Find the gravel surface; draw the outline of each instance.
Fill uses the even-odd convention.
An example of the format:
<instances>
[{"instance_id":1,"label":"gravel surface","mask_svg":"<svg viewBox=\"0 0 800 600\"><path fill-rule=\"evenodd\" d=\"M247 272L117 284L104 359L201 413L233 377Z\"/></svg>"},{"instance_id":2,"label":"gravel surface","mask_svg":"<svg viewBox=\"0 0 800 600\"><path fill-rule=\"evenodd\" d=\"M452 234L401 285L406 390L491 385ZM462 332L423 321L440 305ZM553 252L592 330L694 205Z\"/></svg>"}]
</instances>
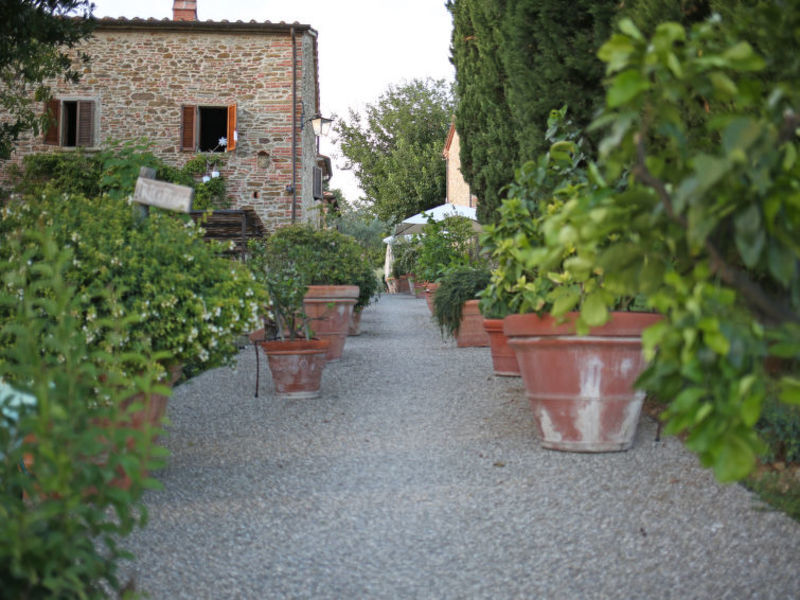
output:
<instances>
[{"instance_id":1,"label":"gravel surface","mask_svg":"<svg viewBox=\"0 0 800 600\"><path fill-rule=\"evenodd\" d=\"M703 599L800 598L800 525L782 514L766 510L756 497L739 485L720 486L674 438L655 442L655 423L643 416L633 450L621 453L590 455L549 451L539 448L520 379L493 377L488 348L462 349L441 338L424 302L407 295L384 296L363 314L361 336L348 338L342 359L325 367L320 399L278 401L262 357L260 395L254 398L255 356L252 346L241 352L237 368L210 371L176 388L168 410L172 423L164 443L172 452L168 467L158 474L166 489L146 495L151 522L125 541L138 558L124 569L153 599L384 598L648 598Z\"/></svg>"}]
</instances>

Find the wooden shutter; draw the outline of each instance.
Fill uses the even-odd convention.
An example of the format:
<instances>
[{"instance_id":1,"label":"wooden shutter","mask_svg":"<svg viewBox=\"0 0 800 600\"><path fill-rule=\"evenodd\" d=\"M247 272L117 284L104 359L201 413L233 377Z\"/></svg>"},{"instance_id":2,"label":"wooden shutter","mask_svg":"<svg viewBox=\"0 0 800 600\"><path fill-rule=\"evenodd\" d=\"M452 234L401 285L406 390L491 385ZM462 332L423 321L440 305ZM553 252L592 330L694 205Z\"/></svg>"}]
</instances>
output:
<instances>
[{"instance_id":1,"label":"wooden shutter","mask_svg":"<svg viewBox=\"0 0 800 600\"><path fill-rule=\"evenodd\" d=\"M227 122L227 144L226 151L234 151L236 148L238 135L237 130L237 110L236 104L228 105Z\"/></svg>"},{"instance_id":2,"label":"wooden shutter","mask_svg":"<svg viewBox=\"0 0 800 600\"><path fill-rule=\"evenodd\" d=\"M94 127L95 105L94 101L79 101L77 104L78 109L77 120L77 137L76 146L89 147L94 146Z\"/></svg>"},{"instance_id":3,"label":"wooden shutter","mask_svg":"<svg viewBox=\"0 0 800 600\"><path fill-rule=\"evenodd\" d=\"M196 121L197 107L193 105L186 105L182 107L181 151L185 151L194 152L196 148Z\"/></svg>"},{"instance_id":4,"label":"wooden shutter","mask_svg":"<svg viewBox=\"0 0 800 600\"><path fill-rule=\"evenodd\" d=\"M45 133L44 140L44 144L59 145L60 141L59 136L59 129L60 117L61 101L56 99L52 99L45 104L45 110L50 118L49 126Z\"/></svg>"}]
</instances>

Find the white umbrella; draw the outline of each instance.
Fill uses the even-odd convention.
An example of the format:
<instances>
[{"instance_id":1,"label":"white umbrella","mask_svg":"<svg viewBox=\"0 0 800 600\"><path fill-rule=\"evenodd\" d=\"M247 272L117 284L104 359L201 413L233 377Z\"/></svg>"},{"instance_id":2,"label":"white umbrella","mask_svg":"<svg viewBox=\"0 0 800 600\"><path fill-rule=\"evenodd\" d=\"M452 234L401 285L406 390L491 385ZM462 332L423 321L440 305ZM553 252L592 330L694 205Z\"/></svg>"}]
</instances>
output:
<instances>
[{"instance_id":1,"label":"white umbrella","mask_svg":"<svg viewBox=\"0 0 800 600\"><path fill-rule=\"evenodd\" d=\"M425 225L428 225L428 216L432 217L434 221L441 221L448 217L456 216L460 216L468 218L472 220L473 230L477 232L483 231L480 225L477 221L476 209L471 207L446 203L420 213L406 219L396 226L395 231L395 235L421 233Z\"/></svg>"}]
</instances>

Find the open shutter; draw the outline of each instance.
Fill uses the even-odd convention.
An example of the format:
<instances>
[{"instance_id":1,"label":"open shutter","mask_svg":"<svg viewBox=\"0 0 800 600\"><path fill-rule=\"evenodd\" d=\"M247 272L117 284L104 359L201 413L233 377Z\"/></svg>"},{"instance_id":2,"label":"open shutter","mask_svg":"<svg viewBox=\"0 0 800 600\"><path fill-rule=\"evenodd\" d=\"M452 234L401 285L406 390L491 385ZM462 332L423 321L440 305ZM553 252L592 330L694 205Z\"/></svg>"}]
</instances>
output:
<instances>
[{"instance_id":1,"label":"open shutter","mask_svg":"<svg viewBox=\"0 0 800 600\"><path fill-rule=\"evenodd\" d=\"M92 101L78 101L78 115L77 146L86 147L90 147L94 146L94 129L95 103Z\"/></svg>"},{"instance_id":2,"label":"open shutter","mask_svg":"<svg viewBox=\"0 0 800 600\"><path fill-rule=\"evenodd\" d=\"M45 104L45 109L50 118L50 123L48 128L45 133L44 140L44 144L59 145L59 129L61 101L56 99L52 99Z\"/></svg>"},{"instance_id":3,"label":"open shutter","mask_svg":"<svg viewBox=\"0 0 800 600\"><path fill-rule=\"evenodd\" d=\"M181 151L187 151L194 152L196 148L196 119L197 107L193 105L182 106L182 119L181 142Z\"/></svg>"},{"instance_id":4,"label":"open shutter","mask_svg":"<svg viewBox=\"0 0 800 600\"><path fill-rule=\"evenodd\" d=\"M238 139L237 124L237 109L236 104L228 105L227 122L227 144L226 151L235 151Z\"/></svg>"}]
</instances>

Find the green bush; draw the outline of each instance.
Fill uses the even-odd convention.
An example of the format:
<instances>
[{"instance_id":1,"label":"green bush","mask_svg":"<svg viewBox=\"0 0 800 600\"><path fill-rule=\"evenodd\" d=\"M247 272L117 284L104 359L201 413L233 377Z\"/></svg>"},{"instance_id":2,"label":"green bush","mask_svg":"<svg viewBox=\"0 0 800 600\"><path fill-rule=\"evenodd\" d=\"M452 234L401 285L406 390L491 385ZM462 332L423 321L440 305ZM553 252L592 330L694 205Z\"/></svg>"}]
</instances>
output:
<instances>
[{"instance_id":1,"label":"green bush","mask_svg":"<svg viewBox=\"0 0 800 600\"><path fill-rule=\"evenodd\" d=\"M490 279L490 273L487 267L457 266L445 273L439 281L439 286L434 297L434 308L433 313L442 334L457 337L460 327L464 303L469 300L477 299L479 292L485 289Z\"/></svg>"},{"instance_id":2,"label":"green bush","mask_svg":"<svg viewBox=\"0 0 800 600\"><path fill-rule=\"evenodd\" d=\"M386 246L382 241L387 234L388 226L385 222L373 217L367 217L364 213L351 210L347 210L336 219L336 227L341 233L353 237L362 248L371 265L375 268L382 267L385 259Z\"/></svg>"},{"instance_id":3,"label":"green bush","mask_svg":"<svg viewBox=\"0 0 800 600\"><path fill-rule=\"evenodd\" d=\"M302 224L279 229L269 236L265 242L266 266L267 270L278 269L287 264L293 264L308 285L359 285L360 293L355 306L355 310L360 310L367 306L380 292L380 285L369 261L360 245L351 237L334 230L316 230Z\"/></svg>"},{"instance_id":4,"label":"green bush","mask_svg":"<svg viewBox=\"0 0 800 600\"><path fill-rule=\"evenodd\" d=\"M397 277L408 274L415 274L419 281L423 279L415 273L417 267L417 263L421 249L421 242L419 236L414 236L409 239L401 236L394 242L392 250L394 259L393 264L393 275Z\"/></svg>"},{"instance_id":5,"label":"green bush","mask_svg":"<svg viewBox=\"0 0 800 600\"><path fill-rule=\"evenodd\" d=\"M73 250L72 268L65 274L69 282L76 287L83 306L81 313L87 342L108 352L146 351L165 353L161 363L184 363L188 372L193 373L225 363L236 354L235 336L254 328L261 307L266 301L265 294L244 266L221 256L221 246L203 242L201 230L189 219L153 209L147 219L137 218L127 202L106 197L89 199L79 196L62 196L52 192L42 197L12 201L0 217L0 235L5 239L25 240L26 231L45 226L57 244ZM101 322L107 318L123 318L132 315L141 317L121 339L111 336ZM10 244L0 245L0 259L15 262L33 243L27 240L16 247ZM95 302L98 292L109 287L116 289L116 296L107 302ZM8 316L0 313L0 324Z\"/></svg>"},{"instance_id":6,"label":"green bush","mask_svg":"<svg viewBox=\"0 0 800 600\"><path fill-rule=\"evenodd\" d=\"M105 193L116 199L126 198L133 194L141 166L156 169L156 179L194 188L193 209L201 210L230 208L230 201L227 197L225 179L222 175L204 182L201 178L207 173L219 168L224 161L224 155L213 153L198 153L181 168L168 165L152 153L146 139L126 142L110 142L100 152L90 153L82 151L35 154L24 157L21 168L12 170L13 191L23 195L38 195L47 189L68 194L77 194L92 198Z\"/></svg>"},{"instance_id":7,"label":"green bush","mask_svg":"<svg viewBox=\"0 0 800 600\"><path fill-rule=\"evenodd\" d=\"M755 427L766 444L766 448L763 458L769 462L779 461L800 463L800 407L780 403L773 397L768 399L764 406L761 416Z\"/></svg>"},{"instance_id":8,"label":"green bush","mask_svg":"<svg viewBox=\"0 0 800 600\"><path fill-rule=\"evenodd\" d=\"M423 232L420 238L420 244L415 266L415 276L423 281L433 282L438 280L446 271L455 267L468 265L477 260L474 239L475 235L472 228L472 221L466 217L458 216L451 216L439 221L434 221L430 216L428 222L423 228Z\"/></svg>"},{"instance_id":9,"label":"green bush","mask_svg":"<svg viewBox=\"0 0 800 600\"><path fill-rule=\"evenodd\" d=\"M161 467L166 451L153 444L154 429L132 429L128 414L120 410L121 401L137 391L164 393L148 369L154 358L146 352L110 353L86 341L84 326L85 294L68 282L74 259L72 249L65 249L44 229L34 229L15 239L4 238L4 246L15 246L11 260L0 260L0 364L0 593L4 598L106 598L108 591L122 592L124 585L117 577L120 560L131 557L120 545L133 528L145 524L148 515L140 497L144 489L159 486L147 473ZM107 318L98 323L112 336L123 338L137 317ZM110 303L120 293L112 287L95 289L97 303ZM135 365L138 375L125 369ZM131 411L141 407L134 402ZM118 483L127 477L128 485Z\"/></svg>"}]
</instances>

